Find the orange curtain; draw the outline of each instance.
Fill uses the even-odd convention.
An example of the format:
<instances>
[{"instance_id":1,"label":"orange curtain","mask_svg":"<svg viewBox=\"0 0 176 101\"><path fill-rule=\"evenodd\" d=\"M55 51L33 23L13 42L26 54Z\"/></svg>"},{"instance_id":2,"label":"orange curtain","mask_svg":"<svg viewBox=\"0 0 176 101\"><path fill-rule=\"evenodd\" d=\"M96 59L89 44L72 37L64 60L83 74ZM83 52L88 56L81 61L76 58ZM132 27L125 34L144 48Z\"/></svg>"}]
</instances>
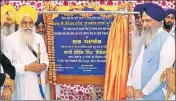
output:
<instances>
[{"instance_id":1,"label":"orange curtain","mask_svg":"<svg viewBox=\"0 0 176 101\"><path fill-rule=\"evenodd\" d=\"M112 24L109 35L107 43L106 58L106 68L105 79L104 90L104 94L103 99L106 100L125 100L126 98L126 86L128 74L128 53L127 48L128 50L128 43L127 45L128 39L127 37L128 33L128 26L127 17L124 15L119 15L117 16L116 16Z\"/></svg>"}]
</instances>

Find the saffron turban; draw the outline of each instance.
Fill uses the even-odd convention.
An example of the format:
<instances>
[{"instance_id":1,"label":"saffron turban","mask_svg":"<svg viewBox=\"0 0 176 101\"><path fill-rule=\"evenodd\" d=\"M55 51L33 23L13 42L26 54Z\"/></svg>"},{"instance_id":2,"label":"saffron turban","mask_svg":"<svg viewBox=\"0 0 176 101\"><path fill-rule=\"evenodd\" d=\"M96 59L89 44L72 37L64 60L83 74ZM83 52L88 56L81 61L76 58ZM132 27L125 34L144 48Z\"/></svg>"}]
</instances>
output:
<instances>
[{"instance_id":1,"label":"saffron turban","mask_svg":"<svg viewBox=\"0 0 176 101\"><path fill-rule=\"evenodd\" d=\"M36 10L36 9L33 8L29 6L25 5L21 7L18 11L16 16L16 20L17 24L21 24L22 21L25 16L28 16L32 19L35 24L38 18L38 14Z\"/></svg>"},{"instance_id":2,"label":"saffron turban","mask_svg":"<svg viewBox=\"0 0 176 101\"><path fill-rule=\"evenodd\" d=\"M8 13L14 23L15 21L15 15L17 11L16 10L12 5L5 5L1 7L1 21L5 22L6 19L5 18L6 13ZM2 18L3 18L3 19L2 20Z\"/></svg>"}]
</instances>

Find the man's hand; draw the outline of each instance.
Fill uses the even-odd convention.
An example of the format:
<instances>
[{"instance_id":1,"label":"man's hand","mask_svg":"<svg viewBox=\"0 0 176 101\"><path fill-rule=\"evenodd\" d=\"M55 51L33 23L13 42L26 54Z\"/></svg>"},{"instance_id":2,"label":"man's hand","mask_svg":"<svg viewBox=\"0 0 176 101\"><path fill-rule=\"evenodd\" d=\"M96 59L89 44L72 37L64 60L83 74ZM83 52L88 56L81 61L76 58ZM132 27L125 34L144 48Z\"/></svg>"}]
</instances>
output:
<instances>
[{"instance_id":1,"label":"man's hand","mask_svg":"<svg viewBox=\"0 0 176 101\"><path fill-rule=\"evenodd\" d=\"M4 87L3 92L1 98L3 100L11 100L12 96L12 93L9 87Z\"/></svg>"},{"instance_id":2,"label":"man's hand","mask_svg":"<svg viewBox=\"0 0 176 101\"><path fill-rule=\"evenodd\" d=\"M134 99L139 98L143 98L144 95L143 94L141 90L135 90L134 93Z\"/></svg>"},{"instance_id":3,"label":"man's hand","mask_svg":"<svg viewBox=\"0 0 176 101\"><path fill-rule=\"evenodd\" d=\"M43 64L40 64L44 71L46 69L47 65L45 63L41 63Z\"/></svg>"},{"instance_id":4,"label":"man's hand","mask_svg":"<svg viewBox=\"0 0 176 101\"><path fill-rule=\"evenodd\" d=\"M25 70L28 71L36 72L37 73L41 73L43 70L42 65L39 64L35 62L33 63L32 63L28 65L25 66Z\"/></svg>"},{"instance_id":5,"label":"man's hand","mask_svg":"<svg viewBox=\"0 0 176 101\"><path fill-rule=\"evenodd\" d=\"M126 92L127 97L131 98L134 97L134 88L132 86L128 86Z\"/></svg>"},{"instance_id":6,"label":"man's hand","mask_svg":"<svg viewBox=\"0 0 176 101\"><path fill-rule=\"evenodd\" d=\"M14 80L7 78L6 77L4 84L4 86L12 87L15 86Z\"/></svg>"},{"instance_id":7,"label":"man's hand","mask_svg":"<svg viewBox=\"0 0 176 101\"><path fill-rule=\"evenodd\" d=\"M9 87L12 93L14 93L16 89L16 87L14 85L13 87Z\"/></svg>"},{"instance_id":8,"label":"man's hand","mask_svg":"<svg viewBox=\"0 0 176 101\"><path fill-rule=\"evenodd\" d=\"M170 68L166 70L165 73L166 82L168 87L171 91L172 92L175 94L175 88L176 84L175 81L175 77L176 73L175 72L175 68Z\"/></svg>"}]
</instances>

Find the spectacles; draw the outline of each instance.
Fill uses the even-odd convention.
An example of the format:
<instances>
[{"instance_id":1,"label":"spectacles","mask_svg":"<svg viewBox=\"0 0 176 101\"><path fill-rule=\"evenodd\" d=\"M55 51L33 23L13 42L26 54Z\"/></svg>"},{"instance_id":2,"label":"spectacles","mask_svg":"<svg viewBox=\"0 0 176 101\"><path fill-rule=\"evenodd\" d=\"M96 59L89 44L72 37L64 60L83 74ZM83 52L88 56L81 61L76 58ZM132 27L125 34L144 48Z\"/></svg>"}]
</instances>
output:
<instances>
[{"instance_id":1,"label":"spectacles","mask_svg":"<svg viewBox=\"0 0 176 101\"><path fill-rule=\"evenodd\" d=\"M144 19L146 20L142 19L143 24L145 22L150 23L150 22L155 20L151 19Z\"/></svg>"},{"instance_id":2,"label":"spectacles","mask_svg":"<svg viewBox=\"0 0 176 101\"><path fill-rule=\"evenodd\" d=\"M22 21L21 24L23 27L29 27L27 26L32 27L34 26L34 25L33 21L28 22L26 21Z\"/></svg>"}]
</instances>

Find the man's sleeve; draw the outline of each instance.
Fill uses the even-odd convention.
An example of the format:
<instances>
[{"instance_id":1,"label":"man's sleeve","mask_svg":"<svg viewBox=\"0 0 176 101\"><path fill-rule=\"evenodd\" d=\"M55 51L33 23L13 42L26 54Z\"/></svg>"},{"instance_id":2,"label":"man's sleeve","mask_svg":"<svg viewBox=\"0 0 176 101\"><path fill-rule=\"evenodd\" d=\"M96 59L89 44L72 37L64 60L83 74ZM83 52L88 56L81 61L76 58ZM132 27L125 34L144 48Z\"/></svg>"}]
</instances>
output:
<instances>
[{"instance_id":1,"label":"man's sleeve","mask_svg":"<svg viewBox=\"0 0 176 101\"><path fill-rule=\"evenodd\" d=\"M129 70L127 83L127 87L130 86L132 86L132 82L131 78L132 72L131 74L132 70L132 66L130 66Z\"/></svg>"},{"instance_id":2,"label":"man's sleeve","mask_svg":"<svg viewBox=\"0 0 176 101\"><path fill-rule=\"evenodd\" d=\"M49 64L48 55L46 51L46 48L45 43L43 38L43 36L41 40L42 44L42 48L43 56L41 60L42 60L41 63L45 63L47 66L48 67L44 70L48 71Z\"/></svg>"},{"instance_id":3,"label":"man's sleeve","mask_svg":"<svg viewBox=\"0 0 176 101\"><path fill-rule=\"evenodd\" d=\"M8 38L7 39L4 46L4 51L3 52L5 56L9 59L14 67L15 67L16 71L16 75L25 75L26 72L24 68L25 66L25 64L18 64L17 61L17 57L14 50L13 49Z\"/></svg>"},{"instance_id":4,"label":"man's sleeve","mask_svg":"<svg viewBox=\"0 0 176 101\"><path fill-rule=\"evenodd\" d=\"M2 53L2 58L1 56L2 59L1 64L4 70L4 73L7 73L10 77L10 78L14 80L15 79L15 75L16 73L15 68L11 63L9 59Z\"/></svg>"},{"instance_id":5,"label":"man's sleeve","mask_svg":"<svg viewBox=\"0 0 176 101\"><path fill-rule=\"evenodd\" d=\"M1 88L4 84L4 80L5 82L6 75L2 73L0 73L0 86Z\"/></svg>"}]
</instances>

